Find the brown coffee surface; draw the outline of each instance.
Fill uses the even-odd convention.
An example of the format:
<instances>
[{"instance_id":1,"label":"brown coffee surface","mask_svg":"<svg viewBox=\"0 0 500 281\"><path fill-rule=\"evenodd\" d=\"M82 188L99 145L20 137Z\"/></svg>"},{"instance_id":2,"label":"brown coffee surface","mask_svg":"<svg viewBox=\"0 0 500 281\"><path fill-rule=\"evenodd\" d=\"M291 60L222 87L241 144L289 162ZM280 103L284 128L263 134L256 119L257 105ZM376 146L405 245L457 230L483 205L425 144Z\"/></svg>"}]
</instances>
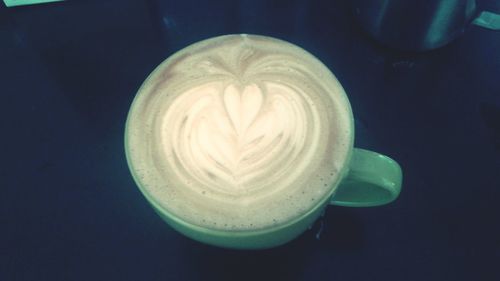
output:
<instances>
[{"instance_id":1,"label":"brown coffee surface","mask_svg":"<svg viewBox=\"0 0 500 281\"><path fill-rule=\"evenodd\" d=\"M126 145L128 160L136 180L144 193L166 212L189 223L209 228L239 231L269 228L297 219L316 206L331 193L342 176L342 170L352 146L352 119L349 105L343 89L331 72L316 58L297 46L274 38L252 35L227 35L199 42L177 52L155 69L141 87L134 101L127 120Z\"/></svg>"}]
</instances>

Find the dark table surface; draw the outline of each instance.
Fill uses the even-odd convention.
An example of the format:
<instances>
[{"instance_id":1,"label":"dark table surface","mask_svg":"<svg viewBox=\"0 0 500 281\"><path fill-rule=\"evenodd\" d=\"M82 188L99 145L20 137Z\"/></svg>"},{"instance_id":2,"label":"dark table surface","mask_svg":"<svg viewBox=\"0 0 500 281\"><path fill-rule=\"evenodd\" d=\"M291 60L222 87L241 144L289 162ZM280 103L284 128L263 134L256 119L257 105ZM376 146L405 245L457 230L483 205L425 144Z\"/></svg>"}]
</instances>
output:
<instances>
[{"instance_id":1,"label":"dark table surface","mask_svg":"<svg viewBox=\"0 0 500 281\"><path fill-rule=\"evenodd\" d=\"M420 54L394 51L372 41L357 25L346 1L114 1L72 1L14 8L0 7L0 139L1 155L0 182L0 280L267 280L500 280L500 33L472 27L460 38L444 48ZM348 93L356 119L356 146L378 151L397 159L404 171L404 187L399 199L392 204L376 208L329 207L323 222L324 228L317 239L320 223L294 241L278 248L261 251L231 251L200 244L173 232L153 211L136 187L127 167L123 146L124 124L130 104L139 86L156 65L180 48L205 38L228 33L253 33L274 36L297 44L316 55L334 72ZM498 1L490 1L485 4L500 12Z\"/></svg>"}]
</instances>

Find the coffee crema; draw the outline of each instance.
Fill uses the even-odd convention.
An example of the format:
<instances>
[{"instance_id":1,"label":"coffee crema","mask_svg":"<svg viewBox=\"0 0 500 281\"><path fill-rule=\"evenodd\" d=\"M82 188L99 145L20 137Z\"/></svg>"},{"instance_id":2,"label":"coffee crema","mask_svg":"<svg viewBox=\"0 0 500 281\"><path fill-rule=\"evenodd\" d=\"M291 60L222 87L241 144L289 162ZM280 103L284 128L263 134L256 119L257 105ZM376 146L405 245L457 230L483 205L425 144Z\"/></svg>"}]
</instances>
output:
<instances>
[{"instance_id":1,"label":"coffee crema","mask_svg":"<svg viewBox=\"0 0 500 281\"><path fill-rule=\"evenodd\" d=\"M353 139L350 107L342 87L330 71L316 58L299 47L278 39L254 35L227 35L199 42L177 52L156 68L141 87L134 101L127 120L126 139L127 157L135 178L143 193L158 206L173 216L192 224L213 229L237 231L260 230L285 224L307 213L334 192L334 187L344 174L341 170L348 158Z\"/></svg>"}]
</instances>

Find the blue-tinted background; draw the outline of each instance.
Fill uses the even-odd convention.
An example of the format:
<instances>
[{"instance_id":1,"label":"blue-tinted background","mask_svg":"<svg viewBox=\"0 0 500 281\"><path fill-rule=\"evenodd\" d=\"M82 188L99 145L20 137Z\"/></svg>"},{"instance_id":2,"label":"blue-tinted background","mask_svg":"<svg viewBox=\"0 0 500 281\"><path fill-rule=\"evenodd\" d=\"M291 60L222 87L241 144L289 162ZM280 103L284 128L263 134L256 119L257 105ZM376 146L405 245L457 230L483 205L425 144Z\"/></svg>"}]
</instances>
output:
<instances>
[{"instance_id":1,"label":"blue-tinted background","mask_svg":"<svg viewBox=\"0 0 500 281\"><path fill-rule=\"evenodd\" d=\"M0 8L0 280L431 280L500 280L500 34L472 26L461 38L444 48L420 54L394 51L372 41L355 23L347 0L243 1L96 0L92 1L73 1L15 8ZM316 55L334 72L347 91L356 119L356 146L378 151L397 159L404 171L404 186L400 198L392 204L383 207L358 209L329 207L320 237L316 237L321 223L291 243L275 249L255 252L224 250L200 244L171 231L151 209L134 184L127 167L123 147L124 125L128 109L138 87L155 66L172 53L189 44L206 38L227 33L255 33L278 37L299 45ZM499 1L482 1L480 5L500 12Z\"/></svg>"}]
</instances>

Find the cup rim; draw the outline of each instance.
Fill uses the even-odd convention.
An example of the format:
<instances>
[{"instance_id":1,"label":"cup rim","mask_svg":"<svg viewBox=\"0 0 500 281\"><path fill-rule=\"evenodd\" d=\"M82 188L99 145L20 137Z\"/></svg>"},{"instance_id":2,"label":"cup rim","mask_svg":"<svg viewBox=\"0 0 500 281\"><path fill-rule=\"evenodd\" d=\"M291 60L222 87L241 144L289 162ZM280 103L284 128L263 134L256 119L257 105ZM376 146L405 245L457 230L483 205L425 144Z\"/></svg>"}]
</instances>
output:
<instances>
[{"instance_id":1,"label":"cup rim","mask_svg":"<svg viewBox=\"0 0 500 281\"><path fill-rule=\"evenodd\" d=\"M124 146L127 165L136 185L152 207L173 222L193 231L213 236L224 237L249 237L267 234L282 230L299 223L316 211L326 205L334 195L338 186L348 172L348 165L350 161L354 147L354 138L355 134L354 127L354 119L351 105L346 92L338 79L330 69L315 56L298 45L275 37L253 34L227 34L203 39L188 45L176 51L157 65L144 81L136 92L127 114L124 133ZM348 115L350 134L347 152L343 162L339 170L339 175L334 183L332 183L329 192L306 212L284 223L261 229L239 230L231 230L215 229L198 225L187 221L167 210L158 203L146 190L136 174L131 158L129 148L129 127L130 119L140 92L143 86L156 72L161 66L168 63L176 53L183 49L192 47L194 45L203 43L209 40L217 40L236 35L246 35L255 36L261 38L268 38L281 41L298 47L309 54L323 66L331 77L338 84L339 94L343 97Z\"/></svg>"}]
</instances>

